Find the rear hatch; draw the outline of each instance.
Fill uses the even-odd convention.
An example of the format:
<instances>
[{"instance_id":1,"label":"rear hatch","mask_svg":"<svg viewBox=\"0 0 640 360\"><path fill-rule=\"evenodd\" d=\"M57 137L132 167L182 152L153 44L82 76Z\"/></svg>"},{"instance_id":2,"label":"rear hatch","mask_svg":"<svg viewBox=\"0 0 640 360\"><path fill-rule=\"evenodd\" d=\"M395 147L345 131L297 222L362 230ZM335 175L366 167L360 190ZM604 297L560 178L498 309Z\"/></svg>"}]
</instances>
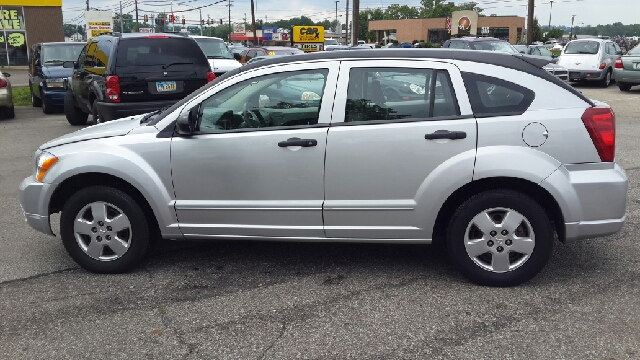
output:
<instances>
[{"instance_id":1,"label":"rear hatch","mask_svg":"<svg viewBox=\"0 0 640 360\"><path fill-rule=\"evenodd\" d=\"M116 56L115 74L119 76L122 102L134 102L176 100L181 99L207 83L207 73L210 69L209 63L200 48L194 40L187 37L183 38L154 35L156 36L133 38L122 38L119 43Z\"/></svg>"},{"instance_id":2,"label":"rear hatch","mask_svg":"<svg viewBox=\"0 0 640 360\"><path fill-rule=\"evenodd\" d=\"M559 59L558 64L570 70L568 71L574 70L587 71L598 70L600 63L600 55L601 47L599 42L586 40L584 41L573 41L568 44L563 51Z\"/></svg>"},{"instance_id":3,"label":"rear hatch","mask_svg":"<svg viewBox=\"0 0 640 360\"><path fill-rule=\"evenodd\" d=\"M621 57L622 62L625 70L634 71L640 71L640 45L639 45L629 51L627 55Z\"/></svg>"}]
</instances>

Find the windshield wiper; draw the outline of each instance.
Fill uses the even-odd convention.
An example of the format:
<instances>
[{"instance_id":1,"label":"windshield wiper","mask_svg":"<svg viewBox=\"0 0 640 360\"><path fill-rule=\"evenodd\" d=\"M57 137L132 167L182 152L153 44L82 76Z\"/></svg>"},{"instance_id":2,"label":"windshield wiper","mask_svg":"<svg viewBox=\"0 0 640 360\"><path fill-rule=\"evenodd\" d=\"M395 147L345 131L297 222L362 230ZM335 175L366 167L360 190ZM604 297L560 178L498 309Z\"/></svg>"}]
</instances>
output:
<instances>
[{"instance_id":1,"label":"windshield wiper","mask_svg":"<svg viewBox=\"0 0 640 360\"><path fill-rule=\"evenodd\" d=\"M193 63L191 62L176 62L168 64L162 66L163 69L167 69L169 67L173 65L193 65Z\"/></svg>"},{"instance_id":2,"label":"windshield wiper","mask_svg":"<svg viewBox=\"0 0 640 360\"><path fill-rule=\"evenodd\" d=\"M173 105L169 105L162 108L149 113L142 118L140 122L140 124L143 124L151 120L152 117L161 113L171 107Z\"/></svg>"},{"instance_id":3,"label":"windshield wiper","mask_svg":"<svg viewBox=\"0 0 640 360\"><path fill-rule=\"evenodd\" d=\"M206 57L209 59L231 59L234 57L228 57L220 55L210 55Z\"/></svg>"},{"instance_id":4,"label":"windshield wiper","mask_svg":"<svg viewBox=\"0 0 640 360\"><path fill-rule=\"evenodd\" d=\"M49 63L60 62L64 62L67 60L63 60L55 59L53 60L45 60L44 64L45 63Z\"/></svg>"}]
</instances>

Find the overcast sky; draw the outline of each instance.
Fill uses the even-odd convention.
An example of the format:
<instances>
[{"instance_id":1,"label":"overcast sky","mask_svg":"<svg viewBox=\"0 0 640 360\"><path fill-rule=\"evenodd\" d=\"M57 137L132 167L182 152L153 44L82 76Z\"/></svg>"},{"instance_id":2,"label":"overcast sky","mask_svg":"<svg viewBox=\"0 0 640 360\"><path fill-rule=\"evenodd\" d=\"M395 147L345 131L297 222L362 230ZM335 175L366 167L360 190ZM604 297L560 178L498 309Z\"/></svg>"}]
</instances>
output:
<instances>
[{"instance_id":1,"label":"overcast sky","mask_svg":"<svg viewBox=\"0 0 640 360\"><path fill-rule=\"evenodd\" d=\"M576 15L575 24L579 26L605 24L620 22L624 24L640 23L640 0L554 0L551 25L571 25L571 15ZM305 15L317 21L326 19L335 20L336 3L331 0L254 0L257 5L256 18L272 20ZM202 8L203 19L209 16L214 19L224 18L225 23L228 19L228 11L225 0L180 0L176 1L164 0L138 0L140 19L145 13L149 14L162 11L169 11L173 5L173 11L189 9L187 5L178 5L182 2L195 7L209 5L217 1L222 3ZM478 0L479 6L485 9L484 14L527 16L527 0ZM82 12L86 8L85 0L63 0L63 12L65 22L83 23ZM231 15L231 22L241 22L246 15L249 22L251 17L250 0L232 0ZM391 4L397 3L402 5L419 6L421 0L360 0L361 9L385 7ZM549 24L550 0L536 0L535 15L542 25ZM91 7L107 10L118 10L119 0L89 0ZM344 23L346 0L340 0L338 4L338 19ZM123 12L134 14L133 0L122 0ZM195 24L199 19L198 11L185 12L186 20ZM465 1L455 0L457 4Z\"/></svg>"}]
</instances>

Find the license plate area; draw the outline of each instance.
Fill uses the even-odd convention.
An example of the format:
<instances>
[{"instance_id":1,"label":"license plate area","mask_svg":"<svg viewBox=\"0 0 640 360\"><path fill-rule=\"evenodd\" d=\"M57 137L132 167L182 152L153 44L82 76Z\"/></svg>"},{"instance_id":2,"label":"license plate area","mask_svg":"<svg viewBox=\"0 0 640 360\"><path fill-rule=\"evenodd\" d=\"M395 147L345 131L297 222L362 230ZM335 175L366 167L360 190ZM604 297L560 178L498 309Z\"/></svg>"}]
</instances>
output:
<instances>
[{"instance_id":1,"label":"license plate area","mask_svg":"<svg viewBox=\"0 0 640 360\"><path fill-rule=\"evenodd\" d=\"M160 93L163 92L173 92L177 90L177 85L175 81L163 81L161 82L156 82L156 91Z\"/></svg>"},{"instance_id":2,"label":"license plate area","mask_svg":"<svg viewBox=\"0 0 640 360\"><path fill-rule=\"evenodd\" d=\"M636 70L640 70L640 62L636 62L638 63L634 63L634 67Z\"/></svg>"}]
</instances>

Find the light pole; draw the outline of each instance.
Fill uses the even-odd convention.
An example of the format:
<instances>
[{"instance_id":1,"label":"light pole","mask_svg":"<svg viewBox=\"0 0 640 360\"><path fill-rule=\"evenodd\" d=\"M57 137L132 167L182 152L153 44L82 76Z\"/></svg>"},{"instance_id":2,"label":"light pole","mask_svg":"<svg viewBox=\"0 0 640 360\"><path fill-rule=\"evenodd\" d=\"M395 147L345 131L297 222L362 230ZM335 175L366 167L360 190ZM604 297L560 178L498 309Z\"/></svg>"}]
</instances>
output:
<instances>
[{"instance_id":1,"label":"light pole","mask_svg":"<svg viewBox=\"0 0 640 360\"><path fill-rule=\"evenodd\" d=\"M339 0L335 0L335 2L334 0L336 8L335 13L335 19L337 25L338 22L338 16L337 12L338 10L338 6ZM337 32L337 27L336 30L335 32Z\"/></svg>"},{"instance_id":2,"label":"light pole","mask_svg":"<svg viewBox=\"0 0 640 360\"><path fill-rule=\"evenodd\" d=\"M183 3L178 3L178 5L182 5L190 7L190 8L199 10L200 22L200 35L203 36L203 31L202 16L202 12L201 7L197 8L190 5L185 4L187 3L181 2Z\"/></svg>"},{"instance_id":3,"label":"light pole","mask_svg":"<svg viewBox=\"0 0 640 360\"><path fill-rule=\"evenodd\" d=\"M550 15L549 19L548 32L550 32L551 28L551 20L552 12L553 2L555 1L550 1L551 8L550 9Z\"/></svg>"},{"instance_id":4,"label":"light pole","mask_svg":"<svg viewBox=\"0 0 640 360\"><path fill-rule=\"evenodd\" d=\"M572 15L572 23L570 33L569 41L571 41L573 38L573 28L574 22L576 15Z\"/></svg>"}]
</instances>

